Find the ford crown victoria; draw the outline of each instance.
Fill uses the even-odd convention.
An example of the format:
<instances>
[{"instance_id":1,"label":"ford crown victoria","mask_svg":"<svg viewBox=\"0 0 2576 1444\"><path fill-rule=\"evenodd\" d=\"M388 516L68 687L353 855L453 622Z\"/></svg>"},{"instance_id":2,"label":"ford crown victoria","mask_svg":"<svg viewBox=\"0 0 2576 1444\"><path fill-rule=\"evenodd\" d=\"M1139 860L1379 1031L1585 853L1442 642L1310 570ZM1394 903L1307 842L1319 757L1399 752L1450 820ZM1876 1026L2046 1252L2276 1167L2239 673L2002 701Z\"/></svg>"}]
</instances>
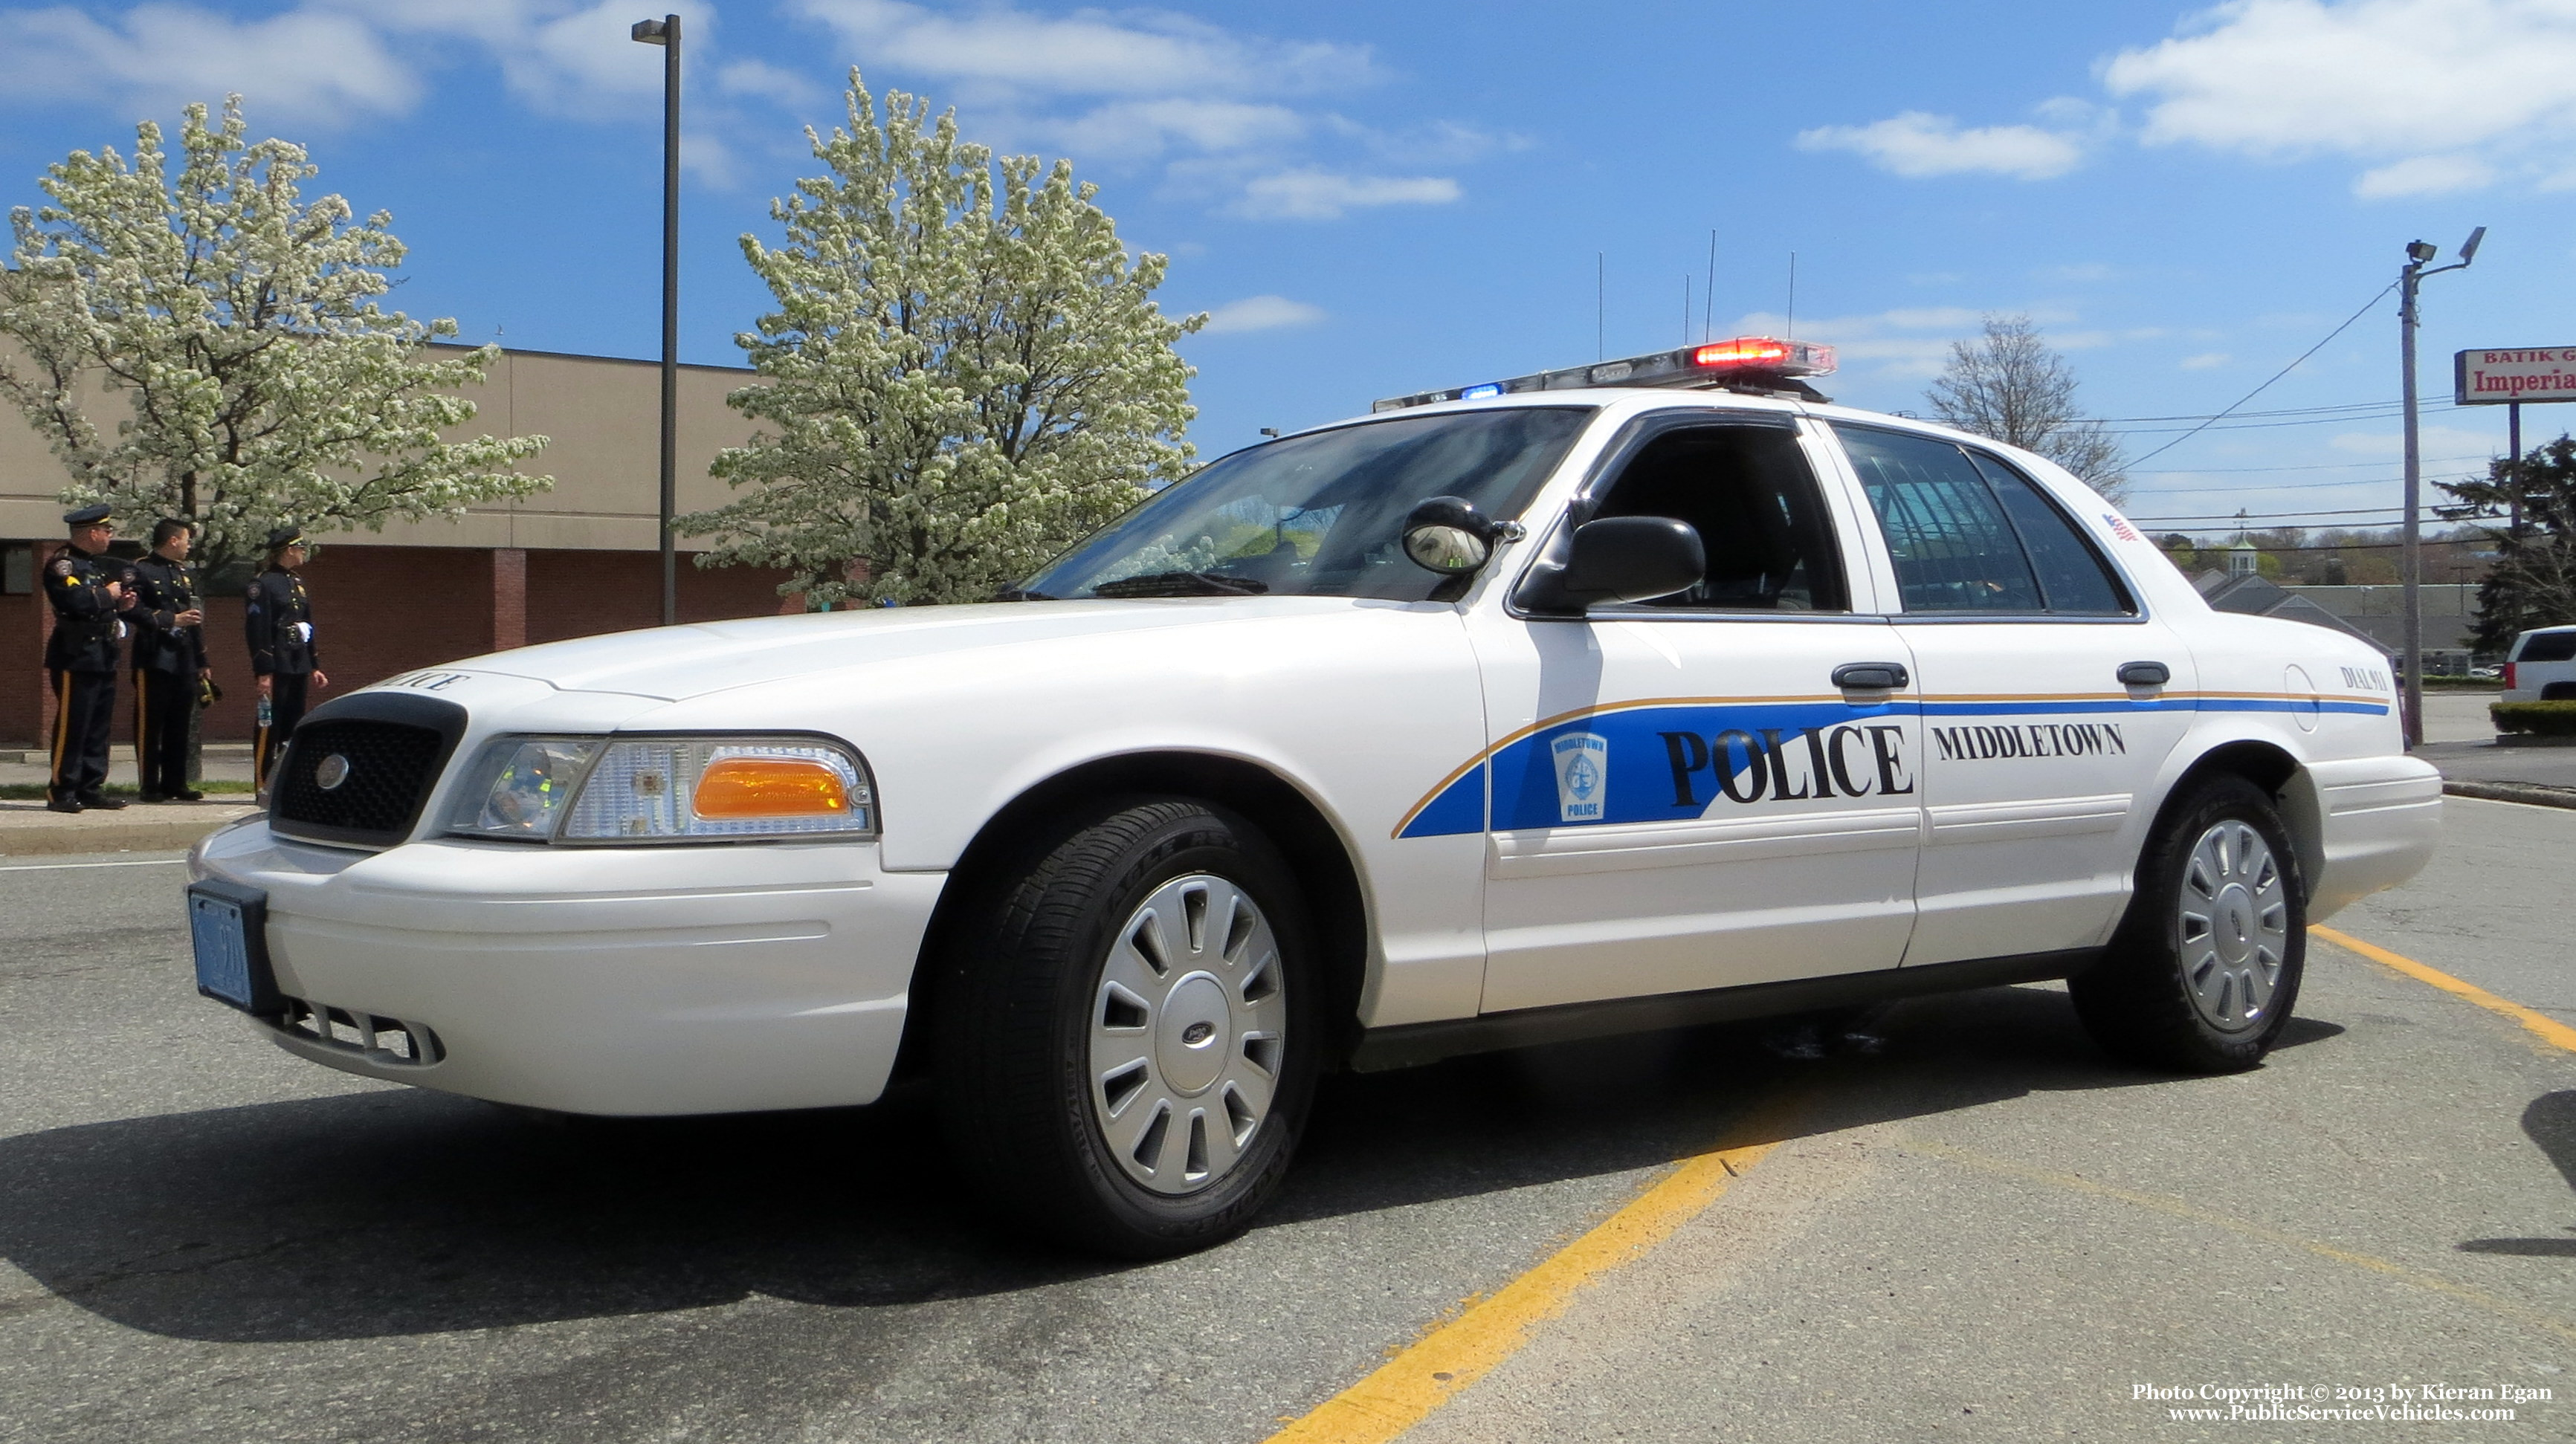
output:
<instances>
[{"instance_id":1,"label":"ford crown victoria","mask_svg":"<svg viewBox=\"0 0 2576 1444\"><path fill-rule=\"evenodd\" d=\"M2385 659L2333 630L2213 611L2116 509L2044 459L1933 425L1829 405L1806 386L1823 348L1752 339L1416 397L1223 457L1077 546L1004 601L689 625L526 648L394 678L315 709L292 737L267 814L199 845L189 899L201 985L291 1052L341 1070L545 1110L634 1115L830 1107L876 1101L898 1071L929 1079L959 1160L1000 1208L1077 1245L1139 1255L1202 1246L1244 1228L1289 1166L1319 1073L1648 1028L1835 1008L1892 996L2057 978L2102 1046L2143 1066L2212 1072L2256 1065L2293 1011L2306 924L2417 872L2437 837L2438 776L2402 750Z\"/></svg>"}]
</instances>

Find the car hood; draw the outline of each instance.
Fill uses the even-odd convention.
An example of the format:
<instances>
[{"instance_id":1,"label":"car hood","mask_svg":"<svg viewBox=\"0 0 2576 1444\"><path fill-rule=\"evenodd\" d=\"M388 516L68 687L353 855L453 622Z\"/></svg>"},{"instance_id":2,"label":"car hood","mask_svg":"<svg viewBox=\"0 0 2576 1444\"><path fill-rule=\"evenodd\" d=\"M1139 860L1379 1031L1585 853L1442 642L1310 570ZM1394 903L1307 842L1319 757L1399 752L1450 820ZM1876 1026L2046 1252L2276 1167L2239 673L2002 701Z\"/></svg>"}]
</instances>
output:
<instances>
[{"instance_id":1,"label":"car hood","mask_svg":"<svg viewBox=\"0 0 2576 1444\"><path fill-rule=\"evenodd\" d=\"M1053 643L1119 633L1195 628L1396 604L1338 598L1250 597L1008 603L874 609L713 622L602 635L496 653L451 664L454 669L530 679L564 690L618 693L676 701L730 689L880 662Z\"/></svg>"}]
</instances>

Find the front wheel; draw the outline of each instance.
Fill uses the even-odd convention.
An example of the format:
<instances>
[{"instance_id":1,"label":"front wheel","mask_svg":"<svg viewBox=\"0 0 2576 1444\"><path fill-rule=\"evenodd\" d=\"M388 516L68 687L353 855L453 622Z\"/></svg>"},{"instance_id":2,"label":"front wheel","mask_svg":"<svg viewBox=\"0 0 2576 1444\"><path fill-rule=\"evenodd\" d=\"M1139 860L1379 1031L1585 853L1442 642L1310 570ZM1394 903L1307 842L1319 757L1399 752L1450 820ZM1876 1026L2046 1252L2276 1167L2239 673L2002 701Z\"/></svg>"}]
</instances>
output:
<instances>
[{"instance_id":1,"label":"front wheel","mask_svg":"<svg viewBox=\"0 0 2576 1444\"><path fill-rule=\"evenodd\" d=\"M981 899L941 961L934 1064L950 1146L992 1203L1031 1228L1082 1247L1133 1258L1171 1254L1220 1242L1244 1229L1284 1176L1313 1091L1321 1002L1299 890L1276 850L1244 819L1194 800L1152 799L1105 806L1042 837Z\"/></svg>"},{"instance_id":2,"label":"front wheel","mask_svg":"<svg viewBox=\"0 0 2576 1444\"><path fill-rule=\"evenodd\" d=\"M2258 1065L2278 1038L2295 1004L2304 965L2305 889L2296 854L2270 797L2241 777L2223 775L2202 780L2172 805L2143 853L2131 908L2101 962L2068 982L2081 1021L2105 1050L2127 1061L2179 1071L2209 1073L2238 1071Z\"/></svg>"}]
</instances>

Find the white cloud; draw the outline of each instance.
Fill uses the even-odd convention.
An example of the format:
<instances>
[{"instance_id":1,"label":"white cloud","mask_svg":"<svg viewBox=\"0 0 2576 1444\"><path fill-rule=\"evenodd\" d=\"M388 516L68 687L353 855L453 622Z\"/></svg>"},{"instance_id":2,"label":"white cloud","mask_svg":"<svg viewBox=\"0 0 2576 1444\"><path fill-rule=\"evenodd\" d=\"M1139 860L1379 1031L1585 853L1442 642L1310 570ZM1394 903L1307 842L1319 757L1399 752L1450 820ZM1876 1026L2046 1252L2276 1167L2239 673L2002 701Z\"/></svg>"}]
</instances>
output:
<instances>
[{"instance_id":1,"label":"white cloud","mask_svg":"<svg viewBox=\"0 0 2576 1444\"><path fill-rule=\"evenodd\" d=\"M2150 144L2188 143L2273 160L2335 153L2385 163L2361 177L2355 191L2366 197L2417 195L2472 188L2494 179L2493 164L2556 149L2576 111L2576 6L2560 0L2230 0L2187 23L2187 33L2115 56L2103 69L2104 84L2113 95L2147 101L2143 139Z\"/></svg>"},{"instance_id":2,"label":"white cloud","mask_svg":"<svg viewBox=\"0 0 2576 1444\"><path fill-rule=\"evenodd\" d=\"M245 19L197 7L155 0L101 19L67 7L1 12L0 96L17 100L70 100L159 110L183 100L219 101L226 92L242 92L256 122L337 124L410 112L426 93L429 72L453 57L439 42L462 43L499 66L515 93L544 110L584 116L626 115L651 108L661 94L661 65L630 39L631 0L430 0L313 0L266 18ZM713 34L713 9L703 0L679 0L685 33L700 56Z\"/></svg>"},{"instance_id":3,"label":"white cloud","mask_svg":"<svg viewBox=\"0 0 2576 1444\"><path fill-rule=\"evenodd\" d=\"M2355 180L2353 192L2365 200L2455 193L2485 188L2496 179L2494 168L2476 156L2453 154L2410 158L2367 171Z\"/></svg>"},{"instance_id":4,"label":"white cloud","mask_svg":"<svg viewBox=\"0 0 2576 1444\"><path fill-rule=\"evenodd\" d=\"M1047 15L997 6L950 14L901 0L795 0L792 10L831 27L868 62L960 82L982 82L1015 94L1108 95L1295 93L1358 84L1374 77L1368 47L1261 39L1237 35L1183 15L1157 11L1077 11L1068 15Z\"/></svg>"},{"instance_id":5,"label":"white cloud","mask_svg":"<svg viewBox=\"0 0 2576 1444\"><path fill-rule=\"evenodd\" d=\"M1225 303L1212 308L1202 334L1227 334L1277 329L1314 324L1327 318L1327 313L1318 307L1276 295L1264 294Z\"/></svg>"},{"instance_id":6,"label":"white cloud","mask_svg":"<svg viewBox=\"0 0 2576 1444\"><path fill-rule=\"evenodd\" d=\"M2215 351L2200 353L2183 358L2178 364L2179 369L2190 370L2213 369L2227 365L2232 359L2229 353Z\"/></svg>"},{"instance_id":7,"label":"white cloud","mask_svg":"<svg viewBox=\"0 0 2576 1444\"><path fill-rule=\"evenodd\" d=\"M1428 205L1454 203L1463 193L1456 180L1439 177L1381 177L1348 175L1307 168L1258 177L1246 184L1234 210L1239 214L1257 218L1322 220L1337 219L1350 210L1395 205Z\"/></svg>"},{"instance_id":8,"label":"white cloud","mask_svg":"<svg viewBox=\"0 0 2576 1444\"><path fill-rule=\"evenodd\" d=\"M416 104L424 88L416 72L393 54L377 31L354 16L309 8L246 22L180 4L145 4L103 22L69 7L0 13L0 31L11 38L0 50L0 94L17 101L75 100L111 102L133 110L164 111L191 100L219 104L227 93L243 92L259 126L272 121L338 123L365 116L402 114Z\"/></svg>"},{"instance_id":9,"label":"white cloud","mask_svg":"<svg viewBox=\"0 0 2576 1444\"><path fill-rule=\"evenodd\" d=\"M1827 126L1801 132L1796 140L1802 150L1852 150L1886 171L1911 179L1965 173L1997 174L2028 180L2050 179L2073 170L2083 159L2082 145L2069 135L2026 125L1961 129L1955 119L1914 110L1864 126Z\"/></svg>"},{"instance_id":10,"label":"white cloud","mask_svg":"<svg viewBox=\"0 0 2576 1444\"><path fill-rule=\"evenodd\" d=\"M998 0L952 8L901 0L787 0L788 12L828 27L879 84L890 74L935 83L942 104L953 98L974 112L980 132L1001 135L1008 146L1053 149L1085 164L1160 165L1169 193L1190 195L1249 219L1332 220L1363 209L1452 202L1462 193L1457 180L1428 172L1527 143L1446 120L1409 121L1390 130L1319 108L1313 97L1371 86L1387 78L1365 45L1268 37L1160 9L1079 9L1052 14Z\"/></svg>"},{"instance_id":11,"label":"white cloud","mask_svg":"<svg viewBox=\"0 0 2576 1444\"><path fill-rule=\"evenodd\" d=\"M1086 157L1153 157L1175 148L1210 153L1266 148L1292 142L1307 133L1307 121L1293 109L1273 104L1255 104L1170 96L1155 100L1113 102L1075 117L1039 127L1050 140Z\"/></svg>"},{"instance_id":12,"label":"white cloud","mask_svg":"<svg viewBox=\"0 0 2576 1444\"><path fill-rule=\"evenodd\" d=\"M826 106L838 111L837 97L804 76L753 58L728 62L715 69L716 88L723 94L761 99L792 110L808 110Z\"/></svg>"}]
</instances>

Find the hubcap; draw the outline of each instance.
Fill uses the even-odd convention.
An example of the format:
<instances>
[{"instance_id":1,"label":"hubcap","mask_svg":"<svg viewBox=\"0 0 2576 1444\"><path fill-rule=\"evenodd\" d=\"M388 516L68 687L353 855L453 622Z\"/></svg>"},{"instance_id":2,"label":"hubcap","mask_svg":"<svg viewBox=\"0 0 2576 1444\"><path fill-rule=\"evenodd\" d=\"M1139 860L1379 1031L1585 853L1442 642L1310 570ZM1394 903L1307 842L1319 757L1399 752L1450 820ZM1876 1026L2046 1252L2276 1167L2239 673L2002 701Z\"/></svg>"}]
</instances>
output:
<instances>
[{"instance_id":1,"label":"hubcap","mask_svg":"<svg viewBox=\"0 0 2576 1444\"><path fill-rule=\"evenodd\" d=\"M2288 909L2283 876L2271 849L2257 829L2233 818L2210 826L2192 848L2175 906L2181 971L2197 1012L2214 1027L2230 1032L2248 1031L2267 1022L2287 951Z\"/></svg>"},{"instance_id":2,"label":"hubcap","mask_svg":"<svg viewBox=\"0 0 2576 1444\"><path fill-rule=\"evenodd\" d=\"M1199 873L1166 882L1142 903L1113 938L1102 964L1091 1017L1089 1057L1094 1115L1111 1152L1131 1179L1161 1194L1193 1192L1225 1176L1249 1147L1271 1106L1284 1053L1285 985L1273 932L1248 894L1224 878Z\"/></svg>"}]
</instances>

